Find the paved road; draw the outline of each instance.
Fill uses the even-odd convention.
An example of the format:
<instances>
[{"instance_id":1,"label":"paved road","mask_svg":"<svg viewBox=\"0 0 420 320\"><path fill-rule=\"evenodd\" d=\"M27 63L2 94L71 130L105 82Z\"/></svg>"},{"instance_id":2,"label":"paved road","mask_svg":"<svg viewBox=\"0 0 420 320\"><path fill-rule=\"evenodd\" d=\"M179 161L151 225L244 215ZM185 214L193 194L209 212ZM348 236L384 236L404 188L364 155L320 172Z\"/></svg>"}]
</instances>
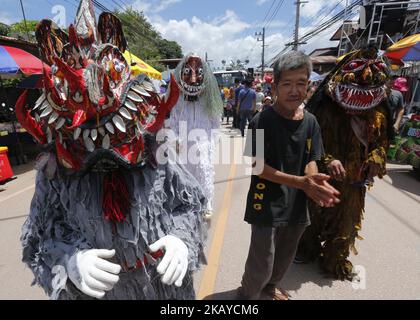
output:
<instances>
[{"instance_id":1,"label":"paved road","mask_svg":"<svg viewBox=\"0 0 420 320\"><path fill-rule=\"evenodd\" d=\"M367 194L365 218L361 234L366 240L357 242L359 255L351 258L354 264L359 266L361 281L357 283L334 281L323 277L315 264L303 265L293 265L287 274L283 286L296 299L420 299L420 183L411 173L410 167L390 164L388 168L388 176L376 182L375 187ZM234 290L239 286L248 249L250 236L250 228L243 220L245 201L249 185L248 166L242 163L241 153L243 141L236 133L224 128L221 147L224 157L216 167L216 191L215 215L212 220L207 247L208 265L195 275L195 285L199 299L230 299L234 297ZM34 189L34 172L31 164L14 170L20 178L7 184L4 191L0 192L0 299L47 299L41 288L30 286L33 277L31 271L21 263L20 230L27 214Z\"/></svg>"}]
</instances>

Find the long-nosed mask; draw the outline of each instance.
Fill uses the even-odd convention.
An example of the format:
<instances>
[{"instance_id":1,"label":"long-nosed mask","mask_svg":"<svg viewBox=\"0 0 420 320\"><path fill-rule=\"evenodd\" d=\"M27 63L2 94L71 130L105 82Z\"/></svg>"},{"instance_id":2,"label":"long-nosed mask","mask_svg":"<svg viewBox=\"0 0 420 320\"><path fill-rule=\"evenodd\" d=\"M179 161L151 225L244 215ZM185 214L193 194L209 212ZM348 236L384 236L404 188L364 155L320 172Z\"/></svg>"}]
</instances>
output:
<instances>
[{"instance_id":1,"label":"long-nosed mask","mask_svg":"<svg viewBox=\"0 0 420 320\"><path fill-rule=\"evenodd\" d=\"M26 91L22 94L17 103L16 110L18 119L40 144L54 146L59 164L73 172L82 172L94 166L98 168L121 166L131 168L143 165L145 161L145 136L155 134L163 125L164 119L178 99L179 90L173 77L166 96L160 97L148 76L142 75L136 78L131 77L130 66L122 55L127 46L120 21L110 13L102 13L99 17L97 25L91 1L81 0L75 23L69 26L69 35L57 28L51 20L43 20L37 25L36 36L44 61L48 61L51 66L51 72L44 71L44 92L32 108L26 108Z\"/></svg>"}]
</instances>

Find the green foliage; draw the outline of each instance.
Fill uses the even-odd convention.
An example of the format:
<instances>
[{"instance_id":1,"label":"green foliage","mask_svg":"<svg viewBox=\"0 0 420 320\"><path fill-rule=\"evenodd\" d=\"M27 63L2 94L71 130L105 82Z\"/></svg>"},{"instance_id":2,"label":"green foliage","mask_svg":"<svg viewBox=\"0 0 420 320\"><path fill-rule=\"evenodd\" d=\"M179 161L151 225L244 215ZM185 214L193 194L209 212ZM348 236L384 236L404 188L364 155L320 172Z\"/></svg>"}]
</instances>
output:
<instances>
[{"instance_id":1,"label":"green foliage","mask_svg":"<svg viewBox=\"0 0 420 320\"><path fill-rule=\"evenodd\" d=\"M128 50L143 60L154 60L176 58L182 57L182 50L178 43L164 39L162 37L147 20L142 12L136 11L131 8L127 8L124 12L115 12L116 16L120 19L123 25L124 33L128 43ZM151 63L153 67L160 71L164 71L164 66L155 63Z\"/></svg>"},{"instance_id":2,"label":"green foliage","mask_svg":"<svg viewBox=\"0 0 420 320\"><path fill-rule=\"evenodd\" d=\"M34 40L35 38L34 33L36 29L36 26L38 22L37 20L27 20L25 25L24 21L17 22L10 25L10 30L9 34L17 33L23 37L26 38L28 32L29 34L30 40Z\"/></svg>"},{"instance_id":3,"label":"green foliage","mask_svg":"<svg viewBox=\"0 0 420 320\"><path fill-rule=\"evenodd\" d=\"M10 26L6 25L7 24L0 23L0 35L3 36L8 36L8 35L10 31Z\"/></svg>"},{"instance_id":4,"label":"green foliage","mask_svg":"<svg viewBox=\"0 0 420 320\"><path fill-rule=\"evenodd\" d=\"M20 83L21 79L17 79L17 78L15 79L5 79L1 80L4 88L16 88L19 83Z\"/></svg>"},{"instance_id":5,"label":"green foliage","mask_svg":"<svg viewBox=\"0 0 420 320\"><path fill-rule=\"evenodd\" d=\"M162 39L159 44L159 48L161 53L162 54L164 59L167 59L180 58L183 56L181 47L180 46L177 42L173 41L169 41L165 39Z\"/></svg>"}]
</instances>

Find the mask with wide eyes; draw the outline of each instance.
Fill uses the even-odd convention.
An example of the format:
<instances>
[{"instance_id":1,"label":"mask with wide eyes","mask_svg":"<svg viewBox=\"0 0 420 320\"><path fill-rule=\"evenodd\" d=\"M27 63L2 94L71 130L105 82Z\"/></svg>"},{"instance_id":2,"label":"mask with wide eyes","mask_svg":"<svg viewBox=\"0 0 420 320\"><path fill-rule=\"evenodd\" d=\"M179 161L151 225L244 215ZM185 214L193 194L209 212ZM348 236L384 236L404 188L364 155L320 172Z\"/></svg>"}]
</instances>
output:
<instances>
[{"instance_id":1,"label":"mask with wide eyes","mask_svg":"<svg viewBox=\"0 0 420 320\"><path fill-rule=\"evenodd\" d=\"M340 107L344 108L348 114L360 114L372 109L379 105L386 97L386 81L389 75L388 67L382 59L373 55L368 51L361 50L350 57L348 61L344 63L342 67L336 71L329 83L327 91Z\"/></svg>"},{"instance_id":2,"label":"mask with wide eyes","mask_svg":"<svg viewBox=\"0 0 420 320\"><path fill-rule=\"evenodd\" d=\"M385 63L381 61L377 62L376 62L372 64L372 68L376 71L382 72L386 72L387 67Z\"/></svg>"},{"instance_id":3,"label":"mask with wide eyes","mask_svg":"<svg viewBox=\"0 0 420 320\"><path fill-rule=\"evenodd\" d=\"M191 69L187 67L185 68L184 69L183 73L185 76L189 76L191 73Z\"/></svg>"},{"instance_id":4,"label":"mask with wide eyes","mask_svg":"<svg viewBox=\"0 0 420 320\"><path fill-rule=\"evenodd\" d=\"M204 79L205 73L202 59L200 57L193 55L186 57L185 62L181 62L183 66L179 72L180 80L180 87L183 91L186 96L195 97L200 95L204 88Z\"/></svg>"},{"instance_id":5,"label":"mask with wide eyes","mask_svg":"<svg viewBox=\"0 0 420 320\"><path fill-rule=\"evenodd\" d=\"M360 59L361 60L354 60L350 62L344 66L342 72L345 73L354 73L360 71L362 71L367 65L368 62L369 61Z\"/></svg>"}]
</instances>

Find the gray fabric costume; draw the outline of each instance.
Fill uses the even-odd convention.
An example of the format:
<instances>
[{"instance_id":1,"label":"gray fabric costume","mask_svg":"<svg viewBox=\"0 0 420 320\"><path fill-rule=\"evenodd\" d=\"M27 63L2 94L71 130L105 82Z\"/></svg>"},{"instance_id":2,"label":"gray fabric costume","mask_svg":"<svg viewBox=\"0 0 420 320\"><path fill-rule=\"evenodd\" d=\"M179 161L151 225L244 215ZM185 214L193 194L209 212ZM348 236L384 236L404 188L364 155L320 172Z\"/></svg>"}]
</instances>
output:
<instances>
[{"instance_id":1,"label":"gray fabric costume","mask_svg":"<svg viewBox=\"0 0 420 320\"><path fill-rule=\"evenodd\" d=\"M92 299L76 289L67 276L66 262L77 250L92 249L116 249L116 256L110 261L122 265L127 264L129 268L134 267L137 259L143 259L149 245L166 235L171 234L183 240L189 249L189 270L181 287L163 285L156 270L157 261L148 255L149 264L121 273L119 281L111 291L107 292L103 299L195 299L191 273L198 269L205 260L203 250L207 230L202 217L204 198L197 181L182 167L176 164L158 165L156 169L148 166L139 170L124 171L131 200L131 211L124 222L114 224L104 219L101 206L102 202L103 174L90 171L82 177L62 175L55 167L55 158L51 153L48 164L39 165L34 196L31 205L30 214L22 228L23 261L30 267L35 276L34 284L39 284L52 299Z\"/></svg>"}]
</instances>

